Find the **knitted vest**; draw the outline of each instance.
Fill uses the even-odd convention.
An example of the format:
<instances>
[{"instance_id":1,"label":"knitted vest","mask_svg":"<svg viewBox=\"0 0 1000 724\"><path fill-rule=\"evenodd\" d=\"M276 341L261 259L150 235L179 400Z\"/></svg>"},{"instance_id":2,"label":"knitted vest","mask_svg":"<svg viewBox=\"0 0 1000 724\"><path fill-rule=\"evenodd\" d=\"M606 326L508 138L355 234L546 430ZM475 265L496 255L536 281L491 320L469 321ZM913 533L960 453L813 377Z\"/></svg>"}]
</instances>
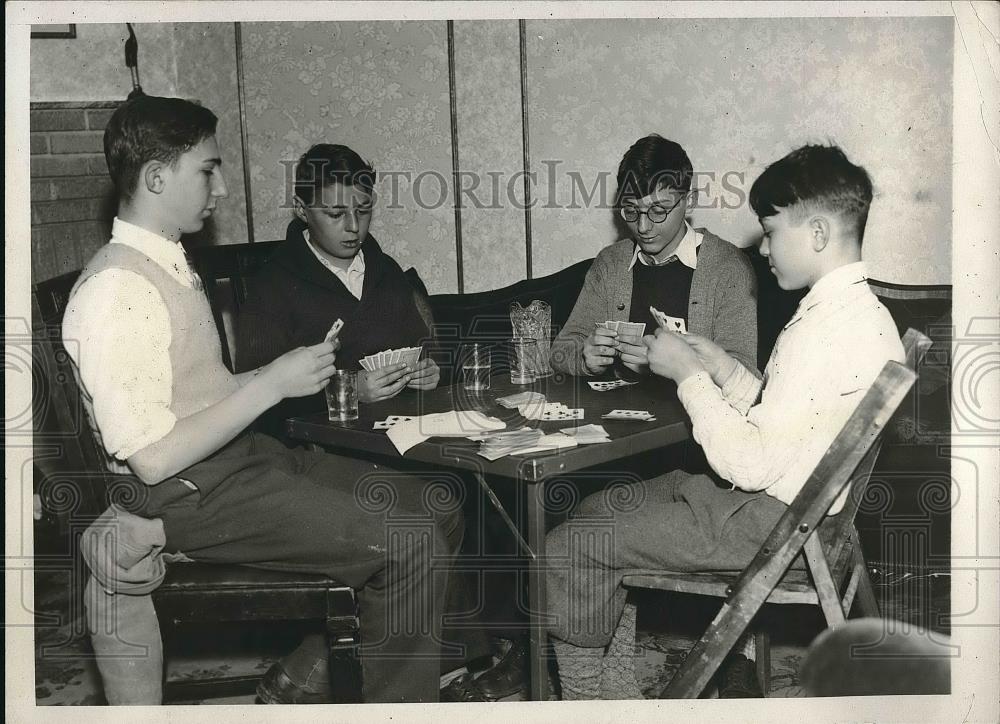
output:
<instances>
[{"instance_id":1,"label":"knitted vest","mask_svg":"<svg viewBox=\"0 0 1000 724\"><path fill-rule=\"evenodd\" d=\"M168 274L163 268L140 252L125 244L109 243L100 249L82 271L71 293L71 299L80 286L97 273L109 269L119 269L139 274L156 288L168 311L171 329L171 341L168 349L172 373L171 397L169 408L178 419L186 418L226 398L238 388L238 381L222 363L220 339L207 298L203 291L184 286ZM81 382L75 363L73 369L88 418L101 449L105 449L94 419L92 399ZM146 331L138 324L135 330L136 337ZM127 472L118 465L112 465L115 472Z\"/></svg>"}]
</instances>

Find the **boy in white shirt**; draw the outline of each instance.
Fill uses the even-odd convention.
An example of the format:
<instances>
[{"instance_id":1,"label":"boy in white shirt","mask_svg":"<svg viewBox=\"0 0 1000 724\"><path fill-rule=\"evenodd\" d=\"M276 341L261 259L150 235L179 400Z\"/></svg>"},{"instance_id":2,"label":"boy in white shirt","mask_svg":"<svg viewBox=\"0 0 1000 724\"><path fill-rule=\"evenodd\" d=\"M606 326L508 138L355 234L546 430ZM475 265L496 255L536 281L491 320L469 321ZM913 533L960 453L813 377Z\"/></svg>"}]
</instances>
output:
<instances>
[{"instance_id":1,"label":"boy in white shirt","mask_svg":"<svg viewBox=\"0 0 1000 724\"><path fill-rule=\"evenodd\" d=\"M439 680L440 626L447 576L435 562L456 552L464 530L463 519L449 492L425 493L432 481L412 478L361 460L285 448L280 442L246 429L260 414L283 399L317 393L333 373L336 342L326 341L292 350L263 367L234 376L222 364L220 340L199 277L191 270L179 239L200 229L227 193L215 131L217 120L210 110L181 99L140 96L127 101L113 114L103 138L109 169L120 196L111 239L83 269L68 303L62 331L94 429L116 469L136 475L132 513L163 520L167 549L181 551L197 561L244 564L273 569L326 574L355 588L361 601L363 700L384 702L437 701ZM257 693L268 704L329 701L328 650L322 638L314 635L267 673ZM113 596L98 597L95 605L116 606ZM411 520L413 525L402 529L388 518ZM391 506L379 504L391 489Z\"/></svg>"},{"instance_id":2,"label":"boy in white shirt","mask_svg":"<svg viewBox=\"0 0 1000 724\"><path fill-rule=\"evenodd\" d=\"M644 338L651 371L677 382L679 397L691 419L694 434L716 475L692 475L679 471L637 485L627 495L598 494L585 499L571 519L548 534L547 552L558 562L550 564L548 600L564 698L641 698L631 664L635 619L634 607L625 605L624 575L660 570L687 571L740 570L748 564L888 360L903 361L904 352L891 316L869 289L861 256L862 239L873 190L865 169L851 163L838 147L804 146L768 167L753 185L749 199L764 231L761 249L782 289L811 288L779 337L761 381L714 342L695 334L682 335L663 330ZM842 498L830 512L840 512Z\"/></svg>"}]
</instances>

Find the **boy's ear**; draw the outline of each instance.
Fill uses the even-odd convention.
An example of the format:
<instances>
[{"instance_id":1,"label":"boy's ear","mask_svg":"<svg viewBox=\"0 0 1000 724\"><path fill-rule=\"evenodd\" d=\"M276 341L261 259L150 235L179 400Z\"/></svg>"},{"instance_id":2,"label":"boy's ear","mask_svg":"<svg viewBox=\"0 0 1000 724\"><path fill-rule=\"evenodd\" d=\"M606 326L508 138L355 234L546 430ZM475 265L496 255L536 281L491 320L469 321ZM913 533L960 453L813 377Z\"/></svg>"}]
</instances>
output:
<instances>
[{"instance_id":1,"label":"boy's ear","mask_svg":"<svg viewBox=\"0 0 1000 724\"><path fill-rule=\"evenodd\" d=\"M166 177L167 165L158 160L154 160L147 163L143 168L141 172L141 181L145 186L149 192L156 194L162 193L166 184Z\"/></svg>"},{"instance_id":2,"label":"boy's ear","mask_svg":"<svg viewBox=\"0 0 1000 724\"><path fill-rule=\"evenodd\" d=\"M685 202L686 206L685 211L685 215L689 214L693 209L697 208L698 195L699 191L697 187L692 187L689 191Z\"/></svg>"},{"instance_id":3,"label":"boy's ear","mask_svg":"<svg viewBox=\"0 0 1000 724\"><path fill-rule=\"evenodd\" d=\"M304 222L307 222L304 203L297 195L293 195L293 212L298 219Z\"/></svg>"},{"instance_id":4,"label":"boy's ear","mask_svg":"<svg viewBox=\"0 0 1000 724\"><path fill-rule=\"evenodd\" d=\"M818 215L810 218L808 222L812 248L817 252L821 252L829 242L831 237L831 225L828 218L822 215Z\"/></svg>"}]
</instances>

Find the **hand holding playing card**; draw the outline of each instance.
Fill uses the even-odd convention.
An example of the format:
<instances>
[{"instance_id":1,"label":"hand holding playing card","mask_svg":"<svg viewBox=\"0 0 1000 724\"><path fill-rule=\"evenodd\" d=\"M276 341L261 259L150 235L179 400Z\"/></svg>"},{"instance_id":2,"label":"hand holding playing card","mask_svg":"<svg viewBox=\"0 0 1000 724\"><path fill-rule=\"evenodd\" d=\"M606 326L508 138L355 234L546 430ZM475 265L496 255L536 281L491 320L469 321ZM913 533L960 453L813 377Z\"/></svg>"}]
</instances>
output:
<instances>
[{"instance_id":1,"label":"hand holding playing card","mask_svg":"<svg viewBox=\"0 0 1000 724\"><path fill-rule=\"evenodd\" d=\"M408 371L406 363L393 364L371 371L358 371L358 393L360 402L368 403L375 402L391 398L400 392L412 379L412 373Z\"/></svg>"},{"instance_id":2,"label":"hand holding playing card","mask_svg":"<svg viewBox=\"0 0 1000 724\"><path fill-rule=\"evenodd\" d=\"M661 328L656 331L655 335L647 335L643 340L647 348L647 354L650 370L656 374L675 380L678 384L689 377L705 369L694 349L685 342L683 336L678 333L668 331Z\"/></svg>"},{"instance_id":3,"label":"hand holding playing card","mask_svg":"<svg viewBox=\"0 0 1000 724\"><path fill-rule=\"evenodd\" d=\"M617 341L618 333L604 326L597 326L584 342L583 355L584 366L592 374L599 374L613 363L618 345Z\"/></svg>"},{"instance_id":4,"label":"hand holding playing card","mask_svg":"<svg viewBox=\"0 0 1000 724\"><path fill-rule=\"evenodd\" d=\"M648 370L647 350L641 336L633 336L622 334L618 338L619 350L622 362L629 368L635 372L640 373L646 373Z\"/></svg>"},{"instance_id":5,"label":"hand holding playing card","mask_svg":"<svg viewBox=\"0 0 1000 724\"><path fill-rule=\"evenodd\" d=\"M721 387L738 363L719 345L705 337L692 333L688 333L682 337L686 343L693 349L704 367L709 373L715 383Z\"/></svg>"},{"instance_id":6,"label":"hand holding playing card","mask_svg":"<svg viewBox=\"0 0 1000 724\"><path fill-rule=\"evenodd\" d=\"M408 386L413 389L428 390L435 389L439 383L440 377L440 370L438 365L430 358L423 358L414 365L412 374Z\"/></svg>"}]
</instances>

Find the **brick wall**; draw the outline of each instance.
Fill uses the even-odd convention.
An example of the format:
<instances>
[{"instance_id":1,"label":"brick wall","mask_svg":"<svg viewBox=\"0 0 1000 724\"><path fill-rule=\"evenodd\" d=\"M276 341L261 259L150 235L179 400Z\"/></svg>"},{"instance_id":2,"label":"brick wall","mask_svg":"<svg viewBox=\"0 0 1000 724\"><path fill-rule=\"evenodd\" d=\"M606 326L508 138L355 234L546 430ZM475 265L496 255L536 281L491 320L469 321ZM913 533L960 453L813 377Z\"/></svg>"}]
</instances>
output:
<instances>
[{"instance_id":1,"label":"brick wall","mask_svg":"<svg viewBox=\"0 0 1000 724\"><path fill-rule=\"evenodd\" d=\"M105 125L118 104L114 102L47 102L30 104L30 145L32 282L36 283L82 267L90 257L109 237L111 222L116 212L116 201L104 158L102 141Z\"/></svg>"}]
</instances>

